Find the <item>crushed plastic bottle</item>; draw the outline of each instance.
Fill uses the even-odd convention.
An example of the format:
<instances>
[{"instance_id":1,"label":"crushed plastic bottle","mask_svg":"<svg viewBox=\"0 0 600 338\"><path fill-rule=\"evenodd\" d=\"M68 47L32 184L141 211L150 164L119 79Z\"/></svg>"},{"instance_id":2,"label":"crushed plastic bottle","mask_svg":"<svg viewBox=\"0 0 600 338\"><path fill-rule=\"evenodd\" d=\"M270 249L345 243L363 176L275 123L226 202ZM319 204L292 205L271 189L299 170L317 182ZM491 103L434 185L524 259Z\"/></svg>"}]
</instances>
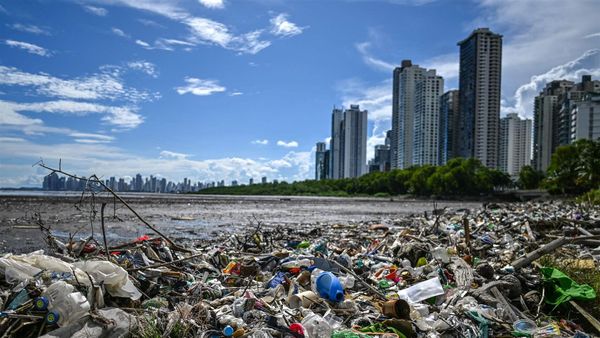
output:
<instances>
[{"instance_id":1,"label":"crushed plastic bottle","mask_svg":"<svg viewBox=\"0 0 600 338\"><path fill-rule=\"evenodd\" d=\"M70 285L63 281L58 281L49 286L41 295L48 300L48 313L45 320L50 324L57 324L62 327L76 321L89 313L90 305L86 298L82 293L74 291L74 286Z\"/></svg>"}]
</instances>

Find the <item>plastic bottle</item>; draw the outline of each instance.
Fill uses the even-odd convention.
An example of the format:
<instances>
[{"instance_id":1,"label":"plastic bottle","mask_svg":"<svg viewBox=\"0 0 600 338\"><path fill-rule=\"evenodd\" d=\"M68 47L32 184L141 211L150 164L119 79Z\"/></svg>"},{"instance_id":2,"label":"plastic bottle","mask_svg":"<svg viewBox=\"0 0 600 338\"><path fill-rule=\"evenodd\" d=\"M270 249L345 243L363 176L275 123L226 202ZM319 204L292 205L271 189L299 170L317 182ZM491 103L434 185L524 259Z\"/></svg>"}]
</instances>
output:
<instances>
[{"instance_id":1,"label":"plastic bottle","mask_svg":"<svg viewBox=\"0 0 600 338\"><path fill-rule=\"evenodd\" d=\"M316 280L316 286L318 293L321 297L329 300L333 302L339 302L344 300L344 290L339 280L333 273L329 272L323 272L319 274Z\"/></svg>"},{"instance_id":2,"label":"plastic bottle","mask_svg":"<svg viewBox=\"0 0 600 338\"><path fill-rule=\"evenodd\" d=\"M312 338L331 337L333 330L324 318L317 314L311 313L309 315L305 316L303 321L301 323L305 330L305 336Z\"/></svg>"},{"instance_id":3,"label":"plastic bottle","mask_svg":"<svg viewBox=\"0 0 600 338\"><path fill-rule=\"evenodd\" d=\"M42 297L46 298L48 302L48 313L46 317L46 321L51 324L57 324L62 327L76 321L89 313L90 305L84 295L79 292L74 292L74 287L71 285L63 281L58 281L49 286L42 294Z\"/></svg>"}]
</instances>

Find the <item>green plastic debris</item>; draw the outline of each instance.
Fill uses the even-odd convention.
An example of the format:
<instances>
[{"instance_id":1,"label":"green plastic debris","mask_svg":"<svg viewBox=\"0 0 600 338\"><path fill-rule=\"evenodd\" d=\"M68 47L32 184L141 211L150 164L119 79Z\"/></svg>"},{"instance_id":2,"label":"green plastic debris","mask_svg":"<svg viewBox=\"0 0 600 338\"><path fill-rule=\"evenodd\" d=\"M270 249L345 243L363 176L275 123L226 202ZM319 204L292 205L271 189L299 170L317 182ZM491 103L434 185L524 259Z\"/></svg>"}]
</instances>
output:
<instances>
[{"instance_id":1,"label":"green plastic debris","mask_svg":"<svg viewBox=\"0 0 600 338\"><path fill-rule=\"evenodd\" d=\"M427 265L427 261L425 257L420 257L417 261L417 262L416 266L419 267Z\"/></svg>"},{"instance_id":2,"label":"green plastic debris","mask_svg":"<svg viewBox=\"0 0 600 338\"><path fill-rule=\"evenodd\" d=\"M381 323L375 323L368 326L364 327L360 329L361 332L370 333L379 333L386 332L393 333L397 334L400 338L407 338L405 334L393 327L387 326Z\"/></svg>"},{"instance_id":3,"label":"green plastic debris","mask_svg":"<svg viewBox=\"0 0 600 338\"><path fill-rule=\"evenodd\" d=\"M387 289L391 287L391 283L387 280L384 279L379 281L378 285L380 289Z\"/></svg>"},{"instance_id":4,"label":"green plastic debris","mask_svg":"<svg viewBox=\"0 0 600 338\"><path fill-rule=\"evenodd\" d=\"M557 269L548 267L543 267L541 270L542 275L547 285L547 293L545 299L546 303L558 306L573 299L578 300L592 300L596 298L596 294L593 288L586 284L578 284L561 271Z\"/></svg>"},{"instance_id":5,"label":"green plastic debris","mask_svg":"<svg viewBox=\"0 0 600 338\"><path fill-rule=\"evenodd\" d=\"M337 331L332 334L331 338L368 338L369 336L350 331L346 330L342 331Z\"/></svg>"},{"instance_id":6,"label":"green plastic debris","mask_svg":"<svg viewBox=\"0 0 600 338\"><path fill-rule=\"evenodd\" d=\"M303 241L298 244L297 248L306 248L310 247L310 242L308 241Z\"/></svg>"}]
</instances>

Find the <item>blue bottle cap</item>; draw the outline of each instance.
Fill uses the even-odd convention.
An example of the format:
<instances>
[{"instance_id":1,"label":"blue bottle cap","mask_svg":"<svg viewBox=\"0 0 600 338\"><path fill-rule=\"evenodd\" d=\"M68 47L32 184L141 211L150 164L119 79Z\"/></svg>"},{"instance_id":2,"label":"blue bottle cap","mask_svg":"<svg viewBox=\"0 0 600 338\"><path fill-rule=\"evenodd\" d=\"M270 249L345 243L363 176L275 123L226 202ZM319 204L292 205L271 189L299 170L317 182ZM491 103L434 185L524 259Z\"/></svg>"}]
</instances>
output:
<instances>
[{"instance_id":1,"label":"blue bottle cap","mask_svg":"<svg viewBox=\"0 0 600 338\"><path fill-rule=\"evenodd\" d=\"M46 316L46 322L49 324L56 324L59 320L60 316L59 313L58 313L54 311L50 311Z\"/></svg>"},{"instance_id":2,"label":"blue bottle cap","mask_svg":"<svg viewBox=\"0 0 600 338\"><path fill-rule=\"evenodd\" d=\"M34 308L39 311L43 311L47 310L49 303L48 299L46 297L40 296L42 297L37 297L34 301Z\"/></svg>"},{"instance_id":3,"label":"blue bottle cap","mask_svg":"<svg viewBox=\"0 0 600 338\"><path fill-rule=\"evenodd\" d=\"M227 337L228 337L232 336L235 330L229 325L227 325L223 330L223 334Z\"/></svg>"}]
</instances>

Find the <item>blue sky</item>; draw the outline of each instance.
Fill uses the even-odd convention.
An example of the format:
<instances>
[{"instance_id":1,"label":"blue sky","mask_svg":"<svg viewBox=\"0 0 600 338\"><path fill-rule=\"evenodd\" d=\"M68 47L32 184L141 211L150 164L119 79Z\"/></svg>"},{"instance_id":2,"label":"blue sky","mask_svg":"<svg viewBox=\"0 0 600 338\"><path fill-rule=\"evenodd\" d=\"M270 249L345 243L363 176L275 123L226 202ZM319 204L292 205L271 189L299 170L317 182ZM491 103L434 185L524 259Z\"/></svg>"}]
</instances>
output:
<instances>
[{"instance_id":1,"label":"blue sky","mask_svg":"<svg viewBox=\"0 0 600 338\"><path fill-rule=\"evenodd\" d=\"M64 168L81 175L125 176L158 174L174 181L186 177L202 181L260 178L295 180L313 177L313 145L329 136L331 107L358 103L369 111L369 147L382 142L391 118L391 71L403 58L436 70L445 78L446 90L457 87L458 53L457 43L477 27L485 26L504 35L502 113L513 111L530 118L532 98L547 81L559 78L576 79L585 72L600 77L600 26L598 1L532 1L330 0L326 1L234 0L165 1L136 0L20 1L0 1L0 187L38 186L45 172L30 166L41 158L50 165L62 158Z\"/></svg>"}]
</instances>

